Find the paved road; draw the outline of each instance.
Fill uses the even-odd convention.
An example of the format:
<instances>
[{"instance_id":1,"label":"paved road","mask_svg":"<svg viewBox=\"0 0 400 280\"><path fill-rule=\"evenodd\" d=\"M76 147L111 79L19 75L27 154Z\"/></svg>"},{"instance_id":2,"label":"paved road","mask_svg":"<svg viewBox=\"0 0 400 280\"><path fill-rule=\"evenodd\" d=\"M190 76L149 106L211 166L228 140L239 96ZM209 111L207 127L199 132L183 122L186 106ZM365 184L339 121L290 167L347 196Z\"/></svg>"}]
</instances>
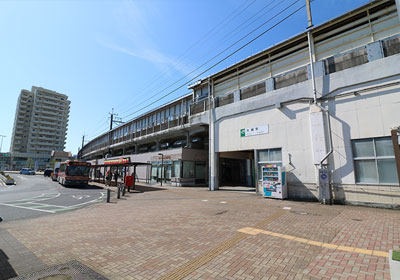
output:
<instances>
[{"instance_id":1,"label":"paved road","mask_svg":"<svg viewBox=\"0 0 400 280\"><path fill-rule=\"evenodd\" d=\"M21 219L32 218L45 215L50 215L80 208L105 200L105 190L96 186L80 187L64 187L53 181L49 178L42 175L28 175L10 174L16 181L16 185L6 186L3 184L0 185L0 216L3 221L9 221Z\"/></svg>"}]
</instances>

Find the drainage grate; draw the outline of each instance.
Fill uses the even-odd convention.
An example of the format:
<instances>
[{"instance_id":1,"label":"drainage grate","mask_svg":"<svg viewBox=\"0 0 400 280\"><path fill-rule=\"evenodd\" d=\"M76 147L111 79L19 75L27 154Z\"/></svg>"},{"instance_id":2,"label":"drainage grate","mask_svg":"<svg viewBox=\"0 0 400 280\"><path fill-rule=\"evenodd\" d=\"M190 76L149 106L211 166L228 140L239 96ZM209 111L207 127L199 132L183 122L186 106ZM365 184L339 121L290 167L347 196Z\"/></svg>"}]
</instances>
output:
<instances>
[{"instance_id":1,"label":"drainage grate","mask_svg":"<svg viewBox=\"0 0 400 280\"><path fill-rule=\"evenodd\" d=\"M107 280L109 279L101 275L75 260L64 264L54 266L35 272L13 278L13 280Z\"/></svg>"}]
</instances>

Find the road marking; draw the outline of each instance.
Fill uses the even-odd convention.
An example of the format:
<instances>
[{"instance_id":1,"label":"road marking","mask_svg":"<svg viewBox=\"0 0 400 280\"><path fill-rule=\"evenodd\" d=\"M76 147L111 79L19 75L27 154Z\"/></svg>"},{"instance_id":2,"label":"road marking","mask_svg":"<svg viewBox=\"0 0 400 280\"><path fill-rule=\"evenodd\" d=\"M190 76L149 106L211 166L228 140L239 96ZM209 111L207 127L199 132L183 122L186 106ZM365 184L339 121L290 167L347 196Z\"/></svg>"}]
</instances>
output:
<instances>
[{"instance_id":1,"label":"road marking","mask_svg":"<svg viewBox=\"0 0 400 280\"><path fill-rule=\"evenodd\" d=\"M60 193L56 194L42 194L38 196L28 199L23 199L12 202L0 203L0 205L7 206L24 209L44 212L51 213L55 213L60 211L64 211L76 209L81 207L86 204L101 202L105 196L106 192L100 192L101 196L95 199L85 202L68 206L53 205L51 204L37 203L40 201L52 199L60 196ZM91 197L88 195L82 195L85 197ZM49 209L40 209L42 208L51 208ZM25 206L29 204L31 206Z\"/></svg>"},{"instance_id":2,"label":"road marking","mask_svg":"<svg viewBox=\"0 0 400 280\"><path fill-rule=\"evenodd\" d=\"M62 193L52 194L47 194L43 193L43 194L31 198L25 199L16 200L16 202L25 201L23 202L32 201L40 201L52 199L60 196L61 194Z\"/></svg>"},{"instance_id":3,"label":"road marking","mask_svg":"<svg viewBox=\"0 0 400 280\"><path fill-rule=\"evenodd\" d=\"M245 233L251 235L264 234L295 241L307 244L325 248L336 250L351 252L363 254L367 255L371 255L383 257L388 257L390 253L376 250L369 250L360 248L344 246L339 245L335 244L327 243L301 238L295 236L287 235L269 231L262 230L257 228L245 227L246 228L239 229L238 232Z\"/></svg>"},{"instance_id":4,"label":"road marking","mask_svg":"<svg viewBox=\"0 0 400 280\"><path fill-rule=\"evenodd\" d=\"M72 195L73 198L80 200L84 198L88 198L91 196L87 195Z\"/></svg>"},{"instance_id":5,"label":"road marking","mask_svg":"<svg viewBox=\"0 0 400 280\"><path fill-rule=\"evenodd\" d=\"M18 206L19 205L6 204L0 203L0 205L13 207L18 208L30 210L32 210L44 212L50 213L54 213L56 212L48 210L40 209L35 209L30 207Z\"/></svg>"}]
</instances>

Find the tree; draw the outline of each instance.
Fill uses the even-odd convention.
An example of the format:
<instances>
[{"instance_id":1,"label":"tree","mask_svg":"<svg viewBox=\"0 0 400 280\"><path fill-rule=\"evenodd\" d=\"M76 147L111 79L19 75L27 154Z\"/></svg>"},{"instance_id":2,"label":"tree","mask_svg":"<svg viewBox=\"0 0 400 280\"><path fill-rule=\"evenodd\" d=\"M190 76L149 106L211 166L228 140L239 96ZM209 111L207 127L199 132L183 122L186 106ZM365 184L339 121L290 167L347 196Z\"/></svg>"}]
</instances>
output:
<instances>
[{"instance_id":1,"label":"tree","mask_svg":"<svg viewBox=\"0 0 400 280\"><path fill-rule=\"evenodd\" d=\"M52 159L50 162L50 168L54 168L55 162L56 164L56 159Z\"/></svg>"},{"instance_id":2,"label":"tree","mask_svg":"<svg viewBox=\"0 0 400 280\"><path fill-rule=\"evenodd\" d=\"M32 158L28 158L26 162L27 167L32 168L34 163L34 162Z\"/></svg>"}]
</instances>

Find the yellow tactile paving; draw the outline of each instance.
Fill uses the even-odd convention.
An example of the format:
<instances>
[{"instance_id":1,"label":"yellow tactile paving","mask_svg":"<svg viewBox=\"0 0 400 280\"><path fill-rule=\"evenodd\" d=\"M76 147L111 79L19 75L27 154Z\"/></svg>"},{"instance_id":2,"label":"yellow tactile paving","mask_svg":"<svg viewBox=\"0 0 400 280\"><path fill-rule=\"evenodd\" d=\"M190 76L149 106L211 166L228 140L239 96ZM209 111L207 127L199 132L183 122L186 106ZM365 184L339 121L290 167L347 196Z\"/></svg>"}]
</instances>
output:
<instances>
[{"instance_id":1,"label":"yellow tactile paving","mask_svg":"<svg viewBox=\"0 0 400 280\"><path fill-rule=\"evenodd\" d=\"M383 257L388 257L389 253L388 252L373 250L369 250L360 248L344 246L336 245L337 244L325 243L316 241L297 237L289 235L268 231L258 229L249 227L245 227L247 228L240 229L237 231L248 234L256 235L260 233L277 237L295 241L312 245L326 248L331 249L357 253L369 255L373 255Z\"/></svg>"},{"instance_id":2,"label":"yellow tactile paving","mask_svg":"<svg viewBox=\"0 0 400 280\"><path fill-rule=\"evenodd\" d=\"M189 275L219 255L233 247L238 243L248 237L246 234L251 235L256 235L265 231L256 228L248 227L244 227L246 228L239 229L237 234L231 238L224 241L220 243L215 247L207 251L160 278L159 280L173 280L181 279ZM281 216L285 214L285 211L278 211L259 223L258 222L257 226L265 226L270 223L277 219ZM283 236L280 233L279 236Z\"/></svg>"}]
</instances>

